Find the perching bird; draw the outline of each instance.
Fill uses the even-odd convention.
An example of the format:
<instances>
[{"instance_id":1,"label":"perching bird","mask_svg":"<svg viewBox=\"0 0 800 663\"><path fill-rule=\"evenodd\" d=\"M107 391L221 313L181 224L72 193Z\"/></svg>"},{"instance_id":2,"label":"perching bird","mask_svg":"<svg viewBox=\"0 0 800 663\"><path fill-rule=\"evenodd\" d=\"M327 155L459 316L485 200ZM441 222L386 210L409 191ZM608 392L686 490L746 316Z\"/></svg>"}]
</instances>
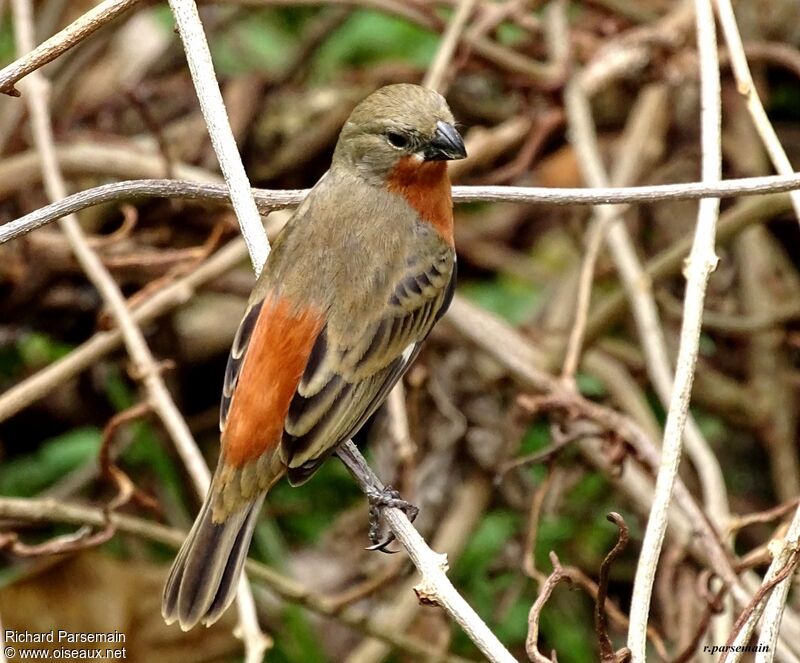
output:
<instances>
[{"instance_id":1,"label":"perching bird","mask_svg":"<svg viewBox=\"0 0 800 663\"><path fill-rule=\"evenodd\" d=\"M412 84L386 86L367 97L353 111L340 133L330 169L314 186L278 238L258 280L233 343L225 374L221 408L221 454L207 497L175 561L165 587L162 612L168 624L177 620L185 631L201 621L209 625L217 620L233 599L262 502L267 491L285 474L292 485L303 483L338 446L352 437L375 411L417 355L424 339L450 303L456 279L451 190L446 161L466 157L465 147L442 95Z\"/></svg>"}]
</instances>

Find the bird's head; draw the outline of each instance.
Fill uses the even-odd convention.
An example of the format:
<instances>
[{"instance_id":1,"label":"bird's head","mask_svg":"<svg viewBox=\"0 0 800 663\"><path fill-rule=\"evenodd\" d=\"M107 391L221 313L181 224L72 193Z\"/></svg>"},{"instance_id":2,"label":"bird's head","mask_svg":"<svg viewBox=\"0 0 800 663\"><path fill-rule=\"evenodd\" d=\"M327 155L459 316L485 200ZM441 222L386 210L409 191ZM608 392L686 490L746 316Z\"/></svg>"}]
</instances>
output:
<instances>
[{"instance_id":1,"label":"bird's head","mask_svg":"<svg viewBox=\"0 0 800 663\"><path fill-rule=\"evenodd\" d=\"M359 175L376 184L386 181L401 163L406 169L431 163L465 158L466 152L462 138L454 126L453 116L442 95L432 90L412 84L396 84L383 87L364 99L353 111L341 131L334 155L334 165L345 165L355 169Z\"/></svg>"}]
</instances>

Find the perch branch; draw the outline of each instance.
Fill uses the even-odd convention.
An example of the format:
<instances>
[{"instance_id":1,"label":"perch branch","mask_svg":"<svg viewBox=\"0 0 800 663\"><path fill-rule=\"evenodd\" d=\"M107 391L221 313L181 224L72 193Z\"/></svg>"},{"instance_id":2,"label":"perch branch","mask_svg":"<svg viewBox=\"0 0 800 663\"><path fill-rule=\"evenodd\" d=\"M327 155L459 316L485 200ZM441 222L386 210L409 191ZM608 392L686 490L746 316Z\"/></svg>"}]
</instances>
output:
<instances>
[{"instance_id":1,"label":"perch branch","mask_svg":"<svg viewBox=\"0 0 800 663\"><path fill-rule=\"evenodd\" d=\"M419 660L442 661L448 663L468 663L465 659L437 651L434 647L420 640L375 627L369 614L352 608L342 608L328 597L320 595L289 577L284 576L263 564L248 559L246 570L251 577L258 580L285 601L294 603L320 615L335 619L356 630L386 642L398 650L407 652ZM106 514L103 509L52 499L28 499L0 497L0 519L13 519L36 523L64 523L102 527L109 521L115 530L160 543L177 549L185 539L187 533L139 518L114 512Z\"/></svg>"},{"instance_id":2,"label":"perch branch","mask_svg":"<svg viewBox=\"0 0 800 663\"><path fill-rule=\"evenodd\" d=\"M454 619L485 656L492 662L514 663L515 660L499 640L452 585L446 573L448 567L446 555L440 554L431 550L403 512L398 509L390 508L384 510L383 516L398 541L405 548L421 576L421 581L414 589L421 602L431 605L439 605ZM370 484L380 490L383 486L353 443L349 441L344 444L344 451L350 459L359 462L361 466L360 470L366 473Z\"/></svg>"},{"instance_id":3,"label":"perch branch","mask_svg":"<svg viewBox=\"0 0 800 663\"><path fill-rule=\"evenodd\" d=\"M755 663L769 663L771 653L776 651L777 641L783 614L785 609L789 591L792 584L791 578L800 558L800 506L796 511L785 537L781 540L775 542L776 551L772 562L766 574L764 584L766 585L767 579L778 577L780 569L786 567L790 569L785 577L776 585L765 606L758 645L761 651L756 653Z\"/></svg>"},{"instance_id":4,"label":"perch branch","mask_svg":"<svg viewBox=\"0 0 800 663\"><path fill-rule=\"evenodd\" d=\"M589 189L495 186L453 186L453 198L456 203L479 202L511 202L523 204L577 205L609 204L613 205L672 200L695 200L705 198L723 198L778 193L800 189L800 173L789 176L775 176L732 179L717 183L687 183L631 187L597 187ZM67 214L104 203L152 197L206 200L228 202L230 198L227 188L221 185L159 179L143 179L117 182L87 189L45 206L0 227L0 244L48 224ZM263 213L297 205L307 194L308 190L274 190L252 189L259 210Z\"/></svg>"}]
</instances>

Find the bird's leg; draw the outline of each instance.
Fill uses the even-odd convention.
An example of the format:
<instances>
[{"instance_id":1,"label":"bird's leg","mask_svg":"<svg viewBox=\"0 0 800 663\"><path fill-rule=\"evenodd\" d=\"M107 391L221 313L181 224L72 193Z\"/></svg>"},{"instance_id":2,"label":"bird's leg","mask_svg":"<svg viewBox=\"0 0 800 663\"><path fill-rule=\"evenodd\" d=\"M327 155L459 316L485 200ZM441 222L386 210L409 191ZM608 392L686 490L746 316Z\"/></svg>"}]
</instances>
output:
<instances>
[{"instance_id":1,"label":"bird's leg","mask_svg":"<svg viewBox=\"0 0 800 663\"><path fill-rule=\"evenodd\" d=\"M370 522L369 535L373 545L366 549L371 550L378 550L385 553L394 552L385 548L395 539L394 534L390 532L384 540L380 539L380 526L382 511L386 508L396 508L404 512L412 523L419 511L417 507L401 498L398 491L389 486L384 486L368 465L365 460L351 440L338 447L336 454L356 480L365 494L370 504Z\"/></svg>"}]
</instances>

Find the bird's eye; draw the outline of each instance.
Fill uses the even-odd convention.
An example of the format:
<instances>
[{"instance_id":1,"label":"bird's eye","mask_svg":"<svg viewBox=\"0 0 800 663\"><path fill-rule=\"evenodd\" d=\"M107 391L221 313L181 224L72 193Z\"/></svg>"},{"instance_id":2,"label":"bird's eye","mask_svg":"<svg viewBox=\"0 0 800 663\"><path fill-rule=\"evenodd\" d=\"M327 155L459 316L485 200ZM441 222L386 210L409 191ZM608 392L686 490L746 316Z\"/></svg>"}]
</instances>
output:
<instances>
[{"instance_id":1,"label":"bird's eye","mask_svg":"<svg viewBox=\"0 0 800 663\"><path fill-rule=\"evenodd\" d=\"M388 141L393 147L400 149L404 148L408 146L408 141L407 137L399 133L393 132L389 132L385 135Z\"/></svg>"}]
</instances>

